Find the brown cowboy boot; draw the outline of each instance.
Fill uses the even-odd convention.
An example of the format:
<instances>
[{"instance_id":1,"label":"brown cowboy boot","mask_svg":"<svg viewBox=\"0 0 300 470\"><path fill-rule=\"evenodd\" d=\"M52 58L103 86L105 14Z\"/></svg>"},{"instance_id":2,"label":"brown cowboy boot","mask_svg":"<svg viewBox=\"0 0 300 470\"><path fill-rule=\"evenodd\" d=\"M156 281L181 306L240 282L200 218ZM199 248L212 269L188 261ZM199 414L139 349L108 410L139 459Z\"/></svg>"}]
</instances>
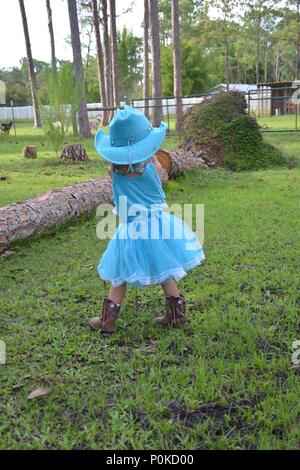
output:
<instances>
[{"instance_id":1,"label":"brown cowboy boot","mask_svg":"<svg viewBox=\"0 0 300 470\"><path fill-rule=\"evenodd\" d=\"M103 333L113 333L116 329L116 320L117 320L120 308L117 304L108 298L104 298L102 306L102 313L101 317L95 317L89 320L89 325L92 329L100 331Z\"/></svg>"},{"instance_id":2,"label":"brown cowboy boot","mask_svg":"<svg viewBox=\"0 0 300 470\"><path fill-rule=\"evenodd\" d=\"M166 311L165 315L157 317L155 320L155 323L160 326L183 326L187 322L187 318L185 314L185 298L181 293L179 297L166 297Z\"/></svg>"}]
</instances>

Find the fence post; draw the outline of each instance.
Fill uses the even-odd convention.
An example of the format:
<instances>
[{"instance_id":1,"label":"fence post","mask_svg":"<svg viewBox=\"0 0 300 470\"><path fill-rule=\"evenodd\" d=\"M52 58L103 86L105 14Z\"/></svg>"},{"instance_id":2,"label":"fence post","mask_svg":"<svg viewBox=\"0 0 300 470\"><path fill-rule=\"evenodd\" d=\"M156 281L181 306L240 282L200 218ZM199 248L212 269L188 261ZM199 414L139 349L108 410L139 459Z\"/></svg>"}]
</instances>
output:
<instances>
[{"instance_id":1,"label":"fence post","mask_svg":"<svg viewBox=\"0 0 300 470\"><path fill-rule=\"evenodd\" d=\"M167 134L171 133L170 132L170 124L169 109L169 101L167 97L167 113L168 129Z\"/></svg>"},{"instance_id":2,"label":"fence post","mask_svg":"<svg viewBox=\"0 0 300 470\"><path fill-rule=\"evenodd\" d=\"M14 128L15 138L16 136L16 126L15 122L14 109L14 104L12 98L11 101L11 107L12 119Z\"/></svg>"},{"instance_id":3,"label":"fence post","mask_svg":"<svg viewBox=\"0 0 300 470\"><path fill-rule=\"evenodd\" d=\"M250 116L250 90L248 90L248 113Z\"/></svg>"}]
</instances>

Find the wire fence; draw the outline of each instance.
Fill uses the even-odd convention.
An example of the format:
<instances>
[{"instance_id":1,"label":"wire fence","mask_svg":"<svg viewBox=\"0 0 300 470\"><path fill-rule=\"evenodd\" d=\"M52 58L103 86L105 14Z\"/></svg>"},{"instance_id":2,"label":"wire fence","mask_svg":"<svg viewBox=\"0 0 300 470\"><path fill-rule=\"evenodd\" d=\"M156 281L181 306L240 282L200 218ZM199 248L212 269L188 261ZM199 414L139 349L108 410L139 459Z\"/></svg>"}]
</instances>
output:
<instances>
[{"instance_id":1,"label":"wire fence","mask_svg":"<svg viewBox=\"0 0 300 470\"><path fill-rule=\"evenodd\" d=\"M131 100L131 105L145 113L151 114L151 111L156 108L160 108L162 110L163 120L167 122L168 126L168 132L170 133L175 128L176 110L176 96L164 96L156 99L161 100L161 104L157 105L153 104L155 103L153 97L147 98L140 98ZM183 111L185 111L189 108L193 106L202 102L209 97L213 96L213 93L198 93L200 94L185 95L178 97L182 99Z\"/></svg>"},{"instance_id":2,"label":"wire fence","mask_svg":"<svg viewBox=\"0 0 300 470\"><path fill-rule=\"evenodd\" d=\"M300 93L300 87L286 86L278 86L274 87L272 83L265 86L259 86L244 93L247 105L247 112L256 118L263 132L300 132L300 125L298 116L300 113L300 102L298 96ZM146 111L151 115L153 109L158 107L162 110L163 118L168 124L169 128L169 132L173 132L175 128L176 112L176 97L172 96L163 96L157 99L161 100L160 105L155 104L153 97L145 98L136 98L131 100L131 105L145 113ZM0 121L21 120L33 120L33 106L12 107L0 106ZM216 94L215 92L209 92L190 95L184 95L181 97L184 111L193 106L202 102L210 98ZM88 103L88 110L89 120L99 122L101 121L101 114L104 110L101 103ZM113 111L117 108L113 107L108 109ZM126 104L123 100L121 107Z\"/></svg>"},{"instance_id":3,"label":"wire fence","mask_svg":"<svg viewBox=\"0 0 300 470\"><path fill-rule=\"evenodd\" d=\"M273 84L269 84L269 86L263 86L253 90L249 90L246 96L248 113L254 116L257 120L263 132L299 132L300 130L298 115L300 111L300 102L299 100L300 88L291 86L273 86Z\"/></svg>"}]
</instances>

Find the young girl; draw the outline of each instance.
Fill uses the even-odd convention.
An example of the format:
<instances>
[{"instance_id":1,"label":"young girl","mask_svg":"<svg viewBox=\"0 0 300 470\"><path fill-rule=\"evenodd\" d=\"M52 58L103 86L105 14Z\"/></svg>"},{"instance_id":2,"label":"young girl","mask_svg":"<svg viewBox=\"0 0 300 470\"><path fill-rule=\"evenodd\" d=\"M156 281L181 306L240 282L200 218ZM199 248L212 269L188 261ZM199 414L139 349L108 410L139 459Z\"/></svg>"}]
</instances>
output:
<instances>
[{"instance_id":1,"label":"young girl","mask_svg":"<svg viewBox=\"0 0 300 470\"><path fill-rule=\"evenodd\" d=\"M204 253L201 245L193 232L183 221L166 211L167 206L159 174L161 167L155 156L166 136L167 125L162 122L159 128L153 128L143 113L126 105L124 110L118 109L109 126L109 135L99 130L95 138L95 146L97 151L103 158L111 163L110 174L112 179L113 199L116 214L120 217L120 224L102 257L98 266L98 271L101 278L110 281L111 285L108 297L103 300L101 317L94 317L88 322L91 327L104 333L114 332L121 305L125 296L127 284L137 287L161 284L166 298L166 312L154 320L158 326L183 326L186 322L185 299L178 289L177 282L186 275L187 271L201 264L204 259Z\"/></svg>"}]
</instances>

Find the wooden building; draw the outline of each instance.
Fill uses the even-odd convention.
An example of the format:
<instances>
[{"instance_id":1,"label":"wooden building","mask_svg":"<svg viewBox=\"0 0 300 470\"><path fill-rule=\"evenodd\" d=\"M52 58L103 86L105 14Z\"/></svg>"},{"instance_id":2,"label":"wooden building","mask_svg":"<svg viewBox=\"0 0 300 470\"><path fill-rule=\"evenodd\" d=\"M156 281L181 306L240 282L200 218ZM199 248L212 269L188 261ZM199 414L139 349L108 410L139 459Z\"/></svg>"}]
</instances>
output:
<instances>
[{"instance_id":1,"label":"wooden building","mask_svg":"<svg viewBox=\"0 0 300 470\"><path fill-rule=\"evenodd\" d=\"M298 106L292 102L291 98L293 94L296 90L300 88L300 82L285 81L287 82L281 82L261 83L257 84L257 96L259 101L263 104L267 101L270 101L269 105L270 115L272 116L276 115L293 114L299 113L300 109L300 98Z\"/></svg>"}]
</instances>

